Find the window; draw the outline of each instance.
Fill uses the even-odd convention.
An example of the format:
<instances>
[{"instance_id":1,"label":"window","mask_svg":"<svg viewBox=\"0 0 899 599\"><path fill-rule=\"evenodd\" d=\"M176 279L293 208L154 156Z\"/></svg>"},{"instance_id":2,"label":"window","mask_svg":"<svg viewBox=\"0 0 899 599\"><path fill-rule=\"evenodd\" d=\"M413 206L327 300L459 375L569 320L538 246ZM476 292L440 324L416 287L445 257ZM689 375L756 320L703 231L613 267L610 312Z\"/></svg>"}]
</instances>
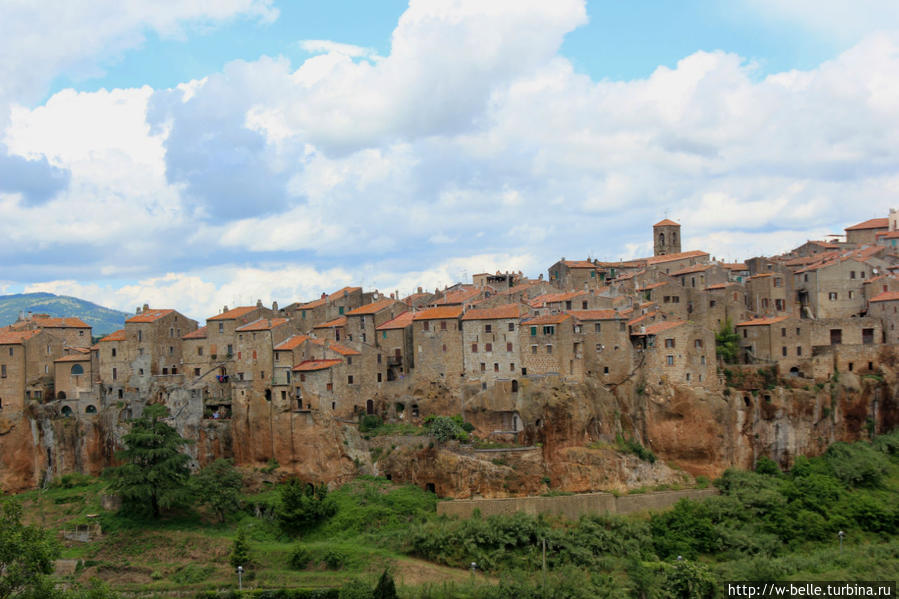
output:
<instances>
[{"instance_id":1,"label":"window","mask_svg":"<svg viewBox=\"0 0 899 599\"><path fill-rule=\"evenodd\" d=\"M601 323L598 322L594 324L594 330L596 333L600 333L601 331Z\"/></svg>"},{"instance_id":2,"label":"window","mask_svg":"<svg viewBox=\"0 0 899 599\"><path fill-rule=\"evenodd\" d=\"M447 330L447 324L445 320L441 320L440 323L440 329L443 330Z\"/></svg>"},{"instance_id":3,"label":"window","mask_svg":"<svg viewBox=\"0 0 899 599\"><path fill-rule=\"evenodd\" d=\"M802 356L802 348L801 346L797 346L796 351L796 355L798 356Z\"/></svg>"},{"instance_id":4,"label":"window","mask_svg":"<svg viewBox=\"0 0 899 599\"><path fill-rule=\"evenodd\" d=\"M74 376L82 375L84 372L83 366L80 364L74 364L71 368L71 374Z\"/></svg>"},{"instance_id":5,"label":"window","mask_svg":"<svg viewBox=\"0 0 899 599\"><path fill-rule=\"evenodd\" d=\"M0 378L7 378L7 368L5 364L4 365L0 365Z\"/></svg>"},{"instance_id":6,"label":"window","mask_svg":"<svg viewBox=\"0 0 899 599\"><path fill-rule=\"evenodd\" d=\"M850 290L849 292L848 290L848 297L849 299L853 299L854 297L854 291Z\"/></svg>"},{"instance_id":7,"label":"window","mask_svg":"<svg viewBox=\"0 0 899 599\"><path fill-rule=\"evenodd\" d=\"M195 377L199 377L201 373L201 369L199 368L195 368L194 371L194 375Z\"/></svg>"},{"instance_id":8,"label":"window","mask_svg":"<svg viewBox=\"0 0 899 599\"><path fill-rule=\"evenodd\" d=\"M787 348L788 347L784 346L782 348L782 356L785 357L787 356Z\"/></svg>"},{"instance_id":9,"label":"window","mask_svg":"<svg viewBox=\"0 0 899 599\"><path fill-rule=\"evenodd\" d=\"M338 308L339 315L343 315L344 313L345 308L342 306Z\"/></svg>"},{"instance_id":10,"label":"window","mask_svg":"<svg viewBox=\"0 0 899 599\"><path fill-rule=\"evenodd\" d=\"M239 372L238 375L238 379L239 381L243 381L244 379L244 374L243 372Z\"/></svg>"},{"instance_id":11,"label":"window","mask_svg":"<svg viewBox=\"0 0 899 599\"><path fill-rule=\"evenodd\" d=\"M667 355L666 358L666 364L669 366L673 366L674 364L674 356L672 355Z\"/></svg>"},{"instance_id":12,"label":"window","mask_svg":"<svg viewBox=\"0 0 899 599\"><path fill-rule=\"evenodd\" d=\"M382 362L382 354L378 353L380 354L377 354L377 364L381 364Z\"/></svg>"},{"instance_id":13,"label":"window","mask_svg":"<svg viewBox=\"0 0 899 599\"><path fill-rule=\"evenodd\" d=\"M333 390L333 384L331 383L327 383L326 386L326 391L330 391L329 392Z\"/></svg>"},{"instance_id":14,"label":"window","mask_svg":"<svg viewBox=\"0 0 899 599\"><path fill-rule=\"evenodd\" d=\"M139 357L144 355L144 348L138 348Z\"/></svg>"},{"instance_id":15,"label":"window","mask_svg":"<svg viewBox=\"0 0 899 599\"><path fill-rule=\"evenodd\" d=\"M351 356L347 356L347 366L352 365L352 358Z\"/></svg>"},{"instance_id":16,"label":"window","mask_svg":"<svg viewBox=\"0 0 899 599\"><path fill-rule=\"evenodd\" d=\"M237 356L238 359L241 359L242 357L242 352L240 351L238 351Z\"/></svg>"},{"instance_id":17,"label":"window","mask_svg":"<svg viewBox=\"0 0 899 599\"><path fill-rule=\"evenodd\" d=\"M227 354L230 355L228 356L233 355L233 346L232 344L228 344L227 347Z\"/></svg>"},{"instance_id":18,"label":"window","mask_svg":"<svg viewBox=\"0 0 899 599\"><path fill-rule=\"evenodd\" d=\"M480 363L480 370L481 372L485 372L486 370L486 364L484 363Z\"/></svg>"},{"instance_id":19,"label":"window","mask_svg":"<svg viewBox=\"0 0 899 599\"><path fill-rule=\"evenodd\" d=\"M775 299L775 309L778 311L785 311L785 301L781 299Z\"/></svg>"},{"instance_id":20,"label":"window","mask_svg":"<svg viewBox=\"0 0 899 599\"><path fill-rule=\"evenodd\" d=\"M743 332L743 337L744 339L748 337L748 330L744 328L742 332Z\"/></svg>"},{"instance_id":21,"label":"window","mask_svg":"<svg viewBox=\"0 0 899 599\"><path fill-rule=\"evenodd\" d=\"M491 333L492 331L492 325L490 324L486 324L484 328L484 332L487 333Z\"/></svg>"},{"instance_id":22,"label":"window","mask_svg":"<svg viewBox=\"0 0 899 599\"><path fill-rule=\"evenodd\" d=\"M606 365L603 369L603 374L609 374L609 367L607 366Z\"/></svg>"},{"instance_id":23,"label":"window","mask_svg":"<svg viewBox=\"0 0 899 599\"><path fill-rule=\"evenodd\" d=\"M174 353L174 348L173 346L169 346L168 351L169 349L169 355L173 355Z\"/></svg>"},{"instance_id":24,"label":"window","mask_svg":"<svg viewBox=\"0 0 899 599\"><path fill-rule=\"evenodd\" d=\"M499 372L499 365L498 363L494 363L494 372Z\"/></svg>"},{"instance_id":25,"label":"window","mask_svg":"<svg viewBox=\"0 0 899 599\"><path fill-rule=\"evenodd\" d=\"M850 271L850 279L855 279L856 277L856 271L852 270L854 271Z\"/></svg>"},{"instance_id":26,"label":"window","mask_svg":"<svg viewBox=\"0 0 899 599\"><path fill-rule=\"evenodd\" d=\"M603 348L603 345L601 344L596 344L595 347L596 352L601 352Z\"/></svg>"},{"instance_id":27,"label":"window","mask_svg":"<svg viewBox=\"0 0 899 599\"><path fill-rule=\"evenodd\" d=\"M531 345L530 348L531 348L531 352L532 354L536 354L537 352L537 345ZM5 370L4 371L5 373Z\"/></svg>"},{"instance_id":28,"label":"window","mask_svg":"<svg viewBox=\"0 0 899 599\"><path fill-rule=\"evenodd\" d=\"M796 330L796 335L799 336L801 332L801 328L799 327L797 327Z\"/></svg>"},{"instance_id":29,"label":"window","mask_svg":"<svg viewBox=\"0 0 899 599\"><path fill-rule=\"evenodd\" d=\"M506 347L506 351L510 353L513 351L513 346L512 342L507 342Z\"/></svg>"},{"instance_id":30,"label":"window","mask_svg":"<svg viewBox=\"0 0 899 599\"><path fill-rule=\"evenodd\" d=\"M351 385L354 384L354 379L353 375L348 375L347 378L347 383Z\"/></svg>"},{"instance_id":31,"label":"window","mask_svg":"<svg viewBox=\"0 0 899 599\"><path fill-rule=\"evenodd\" d=\"M422 326L422 330L427 331L429 330L429 321L423 321Z\"/></svg>"},{"instance_id":32,"label":"window","mask_svg":"<svg viewBox=\"0 0 899 599\"><path fill-rule=\"evenodd\" d=\"M382 373L378 372L377 375L377 381L378 383L382 382Z\"/></svg>"},{"instance_id":33,"label":"window","mask_svg":"<svg viewBox=\"0 0 899 599\"><path fill-rule=\"evenodd\" d=\"M515 324L511 322L509 323L508 324L508 331L513 332L514 330Z\"/></svg>"},{"instance_id":34,"label":"window","mask_svg":"<svg viewBox=\"0 0 899 599\"><path fill-rule=\"evenodd\" d=\"M471 349L472 353L477 353L478 349L478 345L477 343L473 343L471 346Z\"/></svg>"},{"instance_id":35,"label":"window","mask_svg":"<svg viewBox=\"0 0 899 599\"><path fill-rule=\"evenodd\" d=\"M700 357L700 364L704 366L706 363L706 358L704 355Z\"/></svg>"},{"instance_id":36,"label":"window","mask_svg":"<svg viewBox=\"0 0 899 599\"><path fill-rule=\"evenodd\" d=\"M686 373L686 381L689 382L691 378L691 374L690 373Z\"/></svg>"},{"instance_id":37,"label":"window","mask_svg":"<svg viewBox=\"0 0 899 599\"><path fill-rule=\"evenodd\" d=\"M174 329L175 328L171 327L169 332L169 336L172 337L174 337Z\"/></svg>"},{"instance_id":38,"label":"window","mask_svg":"<svg viewBox=\"0 0 899 599\"><path fill-rule=\"evenodd\" d=\"M445 354L447 350L447 348L446 344L443 344L442 346L442 350Z\"/></svg>"},{"instance_id":39,"label":"window","mask_svg":"<svg viewBox=\"0 0 899 599\"><path fill-rule=\"evenodd\" d=\"M774 287L781 287L783 286L783 282L782 278L776 277L774 279Z\"/></svg>"},{"instance_id":40,"label":"window","mask_svg":"<svg viewBox=\"0 0 899 599\"><path fill-rule=\"evenodd\" d=\"M138 341L141 342L142 340L142 331L140 330L138 330Z\"/></svg>"},{"instance_id":41,"label":"window","mask_svg":"<svg viewBox=\"0 0 899 599\"><path fill-rule=\"evenodd\" d=\"M700 350L703 346L703 342L702 339L696 339L694 342L694 347L696 348L700 348Z\"/></svg>"},{"instance_id":42,"label":"window","mask_svg":"<svg viewBox=\"0 0 899 599\"><path fill-rule=\"evenodd\" d=\"M515 365L514 363L510 363L510 371L514 372L515 370Z\"/></svg>"},{"instance_id":43,"label":"window","mask_svg":"<svg viewBox=\"0 0 899 599\"><path fill-rule=\"evenodd\" d=\"M530 326L530 335L532 336L536 336L537 334L537 328L536 326L532 326L531 328Z\"/></svg>"},{"instance_id":44,"label":"window","mask_svg":"<svg viewBox=\"0 0 899 599\"><path fill-rule=\"evenodd\" d=\"M547 344L546 347L546 353L548 354L552 354L552 349L553 349L551 344Z\"/></svg>"},{"instance_id":45,"label":"window","mask_svg":"<svg viewBox=\"0 0 899 599\"><path fill-rule=\"evenodd\" d=\"M489 353L492 352L492 344L490 343L486 343L485 346L485 351Z\"/></svg>"},{"instance_id":46,"label":"window","mask_svg":"<svg viewBox=\"0 0 899 599\"><path fill-rule=\"evenodd\" d=\"M716 305L716 300L712 299L711 301L710 299L710 305L709 303L710 308L714 308Z\"/></svg>"},{"instance_id":47,"label":"window","mask_svg":"<svg viewBox=\"0 0 899 599\"><path fill-rule=\"evenodd\" d=\"M553 335L554 333L554 326L552 325L544 325L542 331L544 336L545 335Z\"/></svg>"},{"instance_id":48,"label":"window","mask_svg":"<svg viewBox=\"0 0 899 599\"><path fill-rule=\"evenodd\" d=\"M197 354L200 356L204 355L203 354L203 348L202 346L197 348Z\"/></svg>"},{"instance_id":49,"label":"window","mask_svg":"<svg viewBox=\"0 0 899 599\"><path fill-rule=\"evenodd\" d=\"M117 368L113 368L112 371L112 379L115 380L117 379Z\"/></svg>"},{"instance_id":50,"label":"window","mask_svg":"<svg viewBox=\"0 0 899 599\"><path fill-rule=\"evenodd\" d=\"M218 326L219 333L223 333L224 331L224 323L222 322L220 322Z\"/></svg>"},{"instance_id":51,"label":"window","mask_svg":"<svg viewBox=\"0 0 899 599\"><path fill-rule=\"evenodd\" d=\"M786 337L786 328L781 328L781 335L782 337Z\"/></svg>"},{"instance_id":52,"label":"window","mask_svg":"<svg viewBox=\"0 0 899 599\"><path fill-rule=\"evenodd\" d=\"M675 339L671 338L666 338L664 342L665 349L666 348L674 348L675 346Z\"/></svg>"},{"instance_id":53,"label":"window","mask_svg":"<svg viewBox=\"0 0 899 599\"><path fill-rule=\"evenodd\" d=\"M829 301L837 301L838 299L838 293L836 292L829 292L828 297Z\"/></svg>"}]
</instances>

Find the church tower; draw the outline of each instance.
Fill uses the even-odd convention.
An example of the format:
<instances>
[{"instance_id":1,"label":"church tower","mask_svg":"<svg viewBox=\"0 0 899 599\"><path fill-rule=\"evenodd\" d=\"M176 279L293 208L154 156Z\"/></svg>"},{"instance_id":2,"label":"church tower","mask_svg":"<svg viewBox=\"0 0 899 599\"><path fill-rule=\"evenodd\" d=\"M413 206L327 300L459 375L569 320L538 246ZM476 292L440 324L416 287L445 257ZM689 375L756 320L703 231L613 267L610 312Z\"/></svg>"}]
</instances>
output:
<instances>
[{"instance_id":1,"label":"church tower","mask_svg":"<svg viewBox=\"0 0 899 599\"><path fill-rule=\"evenodd\" d=\"M680 224L668 219L665 219L653 225L654 251L655 256L674 254L681 253Z\"/></svg>"}]
</instances>

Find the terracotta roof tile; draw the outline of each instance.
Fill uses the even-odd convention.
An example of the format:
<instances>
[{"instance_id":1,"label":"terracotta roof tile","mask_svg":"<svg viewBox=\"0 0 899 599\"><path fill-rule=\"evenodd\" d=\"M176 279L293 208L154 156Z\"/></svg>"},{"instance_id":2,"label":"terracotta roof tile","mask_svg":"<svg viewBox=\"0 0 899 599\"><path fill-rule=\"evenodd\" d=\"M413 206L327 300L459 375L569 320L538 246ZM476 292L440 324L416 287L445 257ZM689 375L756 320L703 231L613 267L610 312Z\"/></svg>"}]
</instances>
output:
<instances>
[{"instance_id":1,"label":"terracotta roof tile","mask_svg":"<svg viewBox=\"0 0 899 599\"><path fill-rule=\"evenodd\" d=\"M888 292L883 292L872 298L871 298L870 302L894 301L899 300L899 291L886 291Z\"/></svg>"},{"instance_id":2,"label":"terracotta roof tile","mask_svg":"<svg viewBox=\"0 0 899 599\"><path fill-rule=\"evenodd\" d=\"M662 219L664 220L658 222L653 225L654 227L665 226L680 226L680 224L673 221L669 219Z\"/></svg>"},{"instance_id":3,"label":"terracotta roof tile","mask_svg":"<svg viewBox=\"0 0 899 599\"><path fill-rule=\"evenodd\" d=\"M748 270L748 266L744 263L725 263L723 262L719 265L729 270Z\"/></svg>"},{"instance_id":4,"label":"terracotta roof tile","mask_svg":"<svg viewBox=\"0 0 899 599\"><path fill-rule=\"evenodd\" d=\"M275 351L290 350L294 349L306 341L310 339L310 337L303 335L293 335L287 339L277 345L273 348Z\"/></svg>"},{"instance_id":5,"label":"terracotta roof tile","mask_svg":"<svg viewBox=\"0 0 899 599\"><path fill-rule=\"evenodd\" d=\"M407 311L388 321L377 327L376 330L384 330L403 329L412 324L414 314L412 311Z\"/></svg>"},{"instance_id":6,"label":"terracotta roof tile","mask_svg":"<svg viewBox=\"0 0 899 599\"><path fill-rule=\"evenodd\" d=\"M531 307L536 308L541 307L546 304L554 303L558 303L571 300L580 296L587 295L586 291L580 290L582 291L576 291L544 294L536 297L529 301L528 303Z\"/></svg>"},{"instance_id":7,"label":"terracotta roof tile","mask_svg":"<svg viewBox=\"0 0 899 599\"><path fill-rule=\"evenodd\" d=\"M658 282L647 285L643 288L637 289L638 292L647 291L661 287L669 283L665 281L661 281L663 282Z\"/></svg>"},{"instance_id":8,"label":"terracotta roof tile","mask_svg":"<svg viewBox=\"0 0 899 599\"><path fill-rule=\"evenodd\" d=\"M651 265L684 259L697 257L710 256L707 252L696 250L657 256L646 258L646 263Z\"/></svg>"},{"instance_id":9,"label":"terracotta roof tile","mask_svg":"<svg viewBox=\"0 0 899 599\"><path fill-rule=\"evenodd\" d=\"M654 323L646 327L645 333L641 331L640 335L644 334L647 335L657 335L665 331L682 325L687 322L682 320L680 321L667 321Z\"/></svg>"},{"instance_id":10,"label":"terracotta roof tile","mask_svg":"<svg viewBox=\"0 0 899 599\"><path fill-rule=\"evenodd\" d=\"M327 346L330 350L345 356L361 355L361 352L343 345L335 343L331 343Z\"/></svg>"},{"instance_id":11,"label":"terracotta roof tile","mask_svg":"<svg viewBox=\"0 0 899 599\"><path fill-rule=\"evenodd\" d=\"M509 319L520 319L522 308L521 304L506 304L491 308L473 309L466 312L462 319L463 321L478 320Z\"/></svg>"},{"instance_id":12,"label":"terracotta roof tile","mask_svg":"<svg viewBox=\"0 0 899 599\"><path fill-rule=\"evenodd\" d=\"M620 319L621 315L617 311L609 309L603 310L572 310L567 312L577 319L583 321L605 320Z\"/></svg>"},{"instance_id":13,"label":"terracotta roof tile","mask_svg":"<svg viewBox=\"0 0 899 599\"><path fill-rule=\"evenodd\" d=\"M207 326L204 326L183 336L182 335L182 339L202 339L207 338L208 334Z\"/></svg>"},{"instance_id":14,"label":"terracotta roof tile","mask_svg":"<svg viewBox=\"0 0 899 599\"><path fill-rule=\"evenodd\" d=\"M236 332L246 332L270 330L283 325L288 322L287 318L261 318L235 329Z\"/></svg>"},{"instance_id":15,"label":"terracotta roof tile","mask_svg":"<svg viewBox=\"0 0 899 599\"><path fill-rule=\"evenodd\" d=\"M70 354L54 360L54 362L83 362L90 361L92 357L88 354L82 353L76 353L74 354Z\"/></svg>"},{"instance_id":16,"label":"terracotta roof tile","mask_svg":"<svg viewBox=\"0 0 899 599\"><path fill-rule=\"evenodd\" d=\"M780 317L760 318L751 320L738 323L734 326L761 326L775 324L781 322L790 318L789 314Z\"/></svg>"},{"instance_id":17,"label":"terracotta roof tile","mask_svg":"<svg viewBox=\"0 0 899 599\"><path fill-rule=\"evenodd\" d=\"M544 315L533 317L522 321L522 325L543 325L560 324L573 317L567 313L559 313L561 314Z\"/></svg>"},{"instance_id":18,"label":"terracotta roof tile","mask_svg":"<svg viewBox=\"0 0 899 599\"><path fill-rule=\"evenodd\" d=\"M347 319L346 316L340 316L340 317L324 323L315 326L314 329L322 329L336 327L345 327L347 323Z\"/></svg>"},{"instance_id":19,"label":"terracotta roof tile","mask_svg":"<svg viewBox=\"0 0 899 599\"><path fill-rule=\"evenodd\" d=\"M846 228L845 231L866 230L870 229L885 228L889 227L889 218L874 218Z\"/></svg>"},{"instance_id":20,"label":"terracotta roof tile","mask_svg":"<svg viewBox=\"0 0 899 599\"><path fill-rule=\"evenodd\" d=\"M444 294L444 296L433 302L433 305L438 306L460 304L462 304L480 294L482 290L476 289L461 289Z\"/></svg>"},{"instance_id":21,"label":"terracotta roof tile","mask_svg":"<svg viewBox=\"0 0 899 599\"><path fill-rule=\"evenodd\" d=\"M238 318L247 314L259 308L256 306L245 306L243 307L237 307L220 314L207 318L207 321L218 320L229 320Z\"/></svg>"},{"instance_id":22,"label":"terracotta roof tile","mask_svg":"<svg viewBox=\"0 0 899 599\"><path fill-rule=\"evenodd\" d=\"M146 310L141 313L126 319L125 323L149 323L154 322L174 312L172 309L160 309L158 310L152 309L150 310Z\"/></svg>"},{"instance_id":23,"label":"terracotta roof tile","mask_svg":"<svg viewBox=\"0 0 899 599\"><path fill-rule=\"evenodd\" d=\"M386 298L360 307L352 310L346 313L347 316L364 315L374 314L380 311L388 308L395 304L395 300L388 298Z\"/></svg>"},{"instance_id":24,"label":"terracotta roof tile","mask_svg":"<svg viewBox=\"0 0 899 599\"><path fill-rule=\"evenodd\" d=\"M7 330L0 330L0 345L11 345L22 344L23 342L40 333L40 330L13 331Z\"/></svg>"},{"instance_id":25,"label":"terracotta roof tile","mask_svg":"<svg viewBox=\"0 0 899 599\"><path fill-rule=\"evenodd\" d=\"M588 260L582 261L570 261L566 260L561 263L570 268L582 268L595 269L596 265L592 262Z\"/></svg>"},{"instance_id":26,"label":"terracotta roof tile","mask_svg":"<svg viewBox=\"0 0 899 599\"><path fill-rule=\"evenodd\" d=\"M444 306L425 309L415 313L413 317L414 321L424 320L445 319L452 319L457 318L462 315L463 310L461 306Z\"/></svg>"},{"instance_id":27,"label":"terracotta roof tile","mask_svg":"<svg viewBox=\"0 0 899 599\"><path fill-rule=\"evenodd\" d=\"M106 342L111 341L126 341L125 329L120 329L100 339L98 343Z\"/></svg>"},{"instance_id":28,"label":"terracotta roof tile","mask_svg":"<svg viewBox=\"0 0 899 599\"><path fill-rule=\"evenodd\" d=\"M699 265L689 266L669 274L672 276L678 276L700 272L702 272L712 268L713 264L705 264Z\"/></svg>"},{"instance_id":29,"label":"terracotta roof tile","mask_svg":"<svg viewBox=\"0 0 899 599\"><path fill-rule=\"evenodd\" d=\"M328 359L324 360L306 360L294 366L292 370L299 372L304 372L321 370L329 368L343 362L341 359Z\"/></svg>"}]
</instances>

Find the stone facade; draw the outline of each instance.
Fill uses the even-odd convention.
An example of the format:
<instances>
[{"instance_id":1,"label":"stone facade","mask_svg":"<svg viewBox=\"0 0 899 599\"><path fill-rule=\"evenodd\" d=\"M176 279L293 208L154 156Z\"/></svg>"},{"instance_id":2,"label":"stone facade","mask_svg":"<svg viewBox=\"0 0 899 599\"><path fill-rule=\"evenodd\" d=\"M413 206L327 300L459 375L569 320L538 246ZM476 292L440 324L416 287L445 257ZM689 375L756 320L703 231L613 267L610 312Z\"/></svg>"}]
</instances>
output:
<instances>
[{"instance_id":1,"label":"stone facade","mask_svg":"<svg viewBox=\"0 0 899 599\"><path fill-rule=\"evenodd\" d=\"M526 308L520 304L509 304L490 308L469 310L462 318L462 342L463 364L466 381L477 382L484 388L498 380L516 378L521 364L519 358L519 319Z\"/></svg>"}]
</instances>

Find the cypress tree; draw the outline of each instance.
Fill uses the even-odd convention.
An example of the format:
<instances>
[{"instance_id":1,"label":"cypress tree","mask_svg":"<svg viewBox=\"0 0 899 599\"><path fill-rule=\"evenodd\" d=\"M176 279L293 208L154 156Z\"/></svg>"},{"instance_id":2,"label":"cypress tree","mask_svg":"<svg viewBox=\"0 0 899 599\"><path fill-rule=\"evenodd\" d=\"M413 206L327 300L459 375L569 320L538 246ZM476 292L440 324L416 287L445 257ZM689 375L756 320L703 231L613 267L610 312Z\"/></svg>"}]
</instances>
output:
<instances>
[{"instance_id":1,"label":"cypress tree","mask_svg":"<svg viewBox=\"0 0 899 599\"><path fill-rule=\"evenodd\" d=\"M133 420L130 432L123 437L124 448L115 455L124 464L112 470L113 482L112 488L121 496L125 510L134 513L149 512L155 518L159 517L162 509L166 509L184 504L190 497L188 483L190 472L188 467L189 457L179 450L188 442L176 430L163 421L167 411L163 405L150 405L145 408L143 416Z\"/></svg>"}]
</instances>

